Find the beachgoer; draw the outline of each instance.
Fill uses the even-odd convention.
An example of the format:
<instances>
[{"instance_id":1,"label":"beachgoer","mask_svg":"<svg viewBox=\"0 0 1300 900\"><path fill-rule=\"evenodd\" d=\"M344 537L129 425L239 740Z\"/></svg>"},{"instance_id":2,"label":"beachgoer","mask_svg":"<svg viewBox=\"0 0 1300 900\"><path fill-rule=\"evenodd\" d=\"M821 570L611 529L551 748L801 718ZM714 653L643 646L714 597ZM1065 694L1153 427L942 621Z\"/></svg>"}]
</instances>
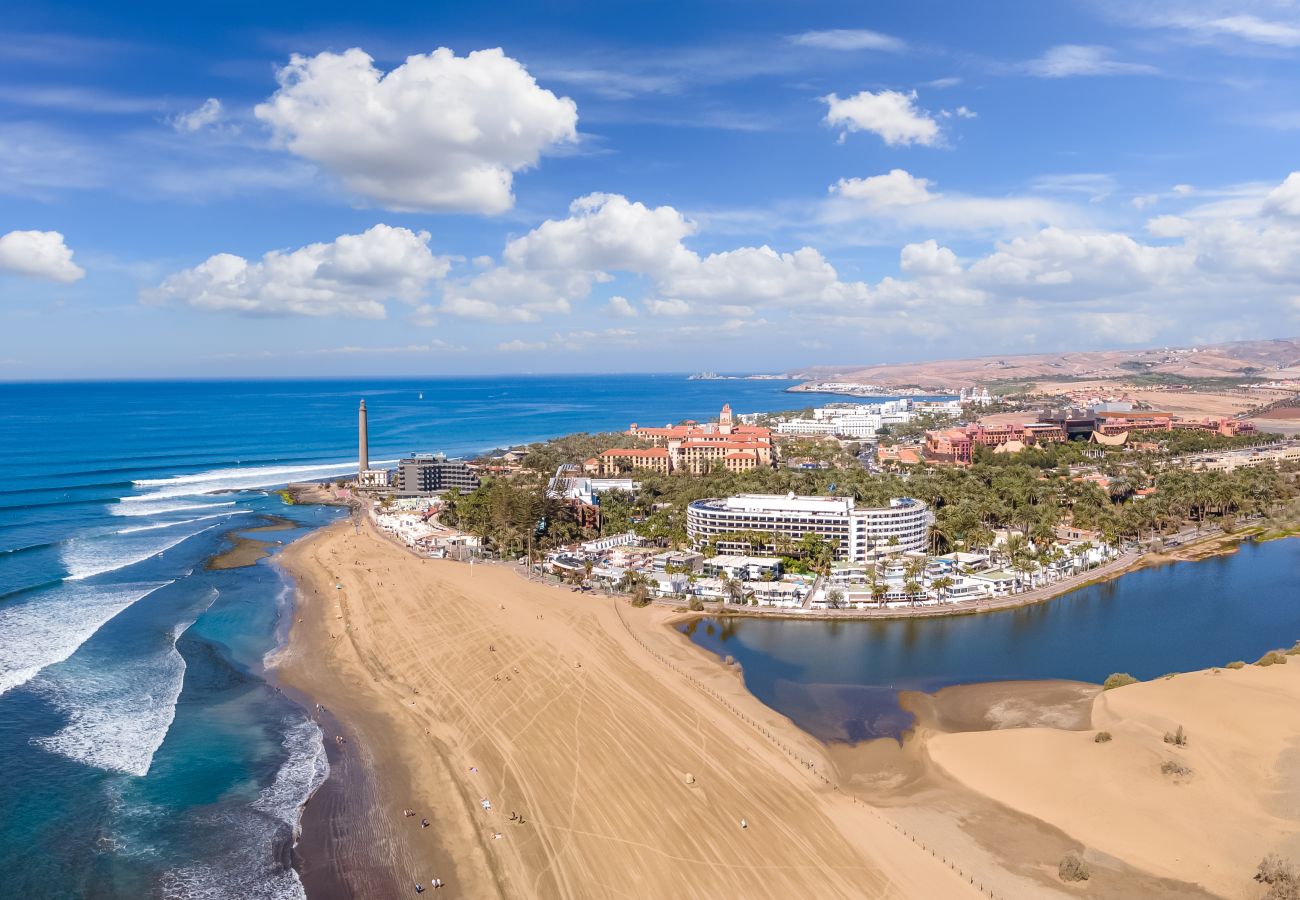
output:
<instances>
[{"instance_id":1,"label":"beachgoer","mask_svg":"<svg viewBox=\"0 0 1300 900\"><path fill-rule=\"evenodd\" d=\"M743 829L747 829L748 825L746 819L742 818L740 821L740 827Z\"/></svg>"},{"instance_id":2,"label":"beachgoer","mask_svg":"<svg viewBox=\"0 0 1300 900\"><path fill-rule=\"evenodd\" d=\"M415 883L415 892L418 894L422 894L425 889L420 883Z\"/></svg>"},{"instance_id":3,"label":"beachgoer","mask_svg":"<svg viewBox=\"0 0 1300 900\"><path fill-rule=\"evenodd\" d=\"M428 818L421 819L421 828L427 828L430 824Z\"/></svg>"}]
</instances>

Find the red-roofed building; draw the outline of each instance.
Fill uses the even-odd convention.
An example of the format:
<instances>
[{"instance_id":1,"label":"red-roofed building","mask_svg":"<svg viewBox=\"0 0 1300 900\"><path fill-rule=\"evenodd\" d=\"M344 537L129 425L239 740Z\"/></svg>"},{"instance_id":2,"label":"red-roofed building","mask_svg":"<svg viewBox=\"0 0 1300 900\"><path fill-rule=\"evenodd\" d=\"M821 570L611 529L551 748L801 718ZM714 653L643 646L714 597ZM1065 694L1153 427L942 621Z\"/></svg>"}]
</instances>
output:
<instances>
[{"instance_id":1,"label":"red-roofed building","mask_svg":"<svg viewBox=\"0 0 1300 900\"><path fill-rule=\"evenodd\" d=\"M928 431L925 436L924 457L926 461L939 464L966 465L971 464L973 453L973 442L971 437L966 431L959 428L951 428L935 431Z\"/></svg>"},{"instance_id":2,"label":"red-roofed building","mask_svg":"<svg viewBox=\"0 0 1300 900\"><path fill-rule=\"evenodd\" d=\"M667 454L668 470L703 474L719 463L731 471L746 471L763 466L770 467L774 462L771 432L767 428L737 424L729 404L723 406L717 423L699 424L692 422L662 427L643 427L633 423L628 430L629 434L651 443L654 449Z\"/></svg>"},{"instance_id":3,"label":"red-roofed building","mask_svg":"<svg viewBox=\"0 0 1300 900\"><path fill-rule=\"evenodd\" d=\"M601 477L611 477L633 469L644 469L663 474L668 474L670 470L670 461L668 449L662 448L634 449L628 448L615 448L601 452L599 459Z\"/></svg>"}]
</instances>

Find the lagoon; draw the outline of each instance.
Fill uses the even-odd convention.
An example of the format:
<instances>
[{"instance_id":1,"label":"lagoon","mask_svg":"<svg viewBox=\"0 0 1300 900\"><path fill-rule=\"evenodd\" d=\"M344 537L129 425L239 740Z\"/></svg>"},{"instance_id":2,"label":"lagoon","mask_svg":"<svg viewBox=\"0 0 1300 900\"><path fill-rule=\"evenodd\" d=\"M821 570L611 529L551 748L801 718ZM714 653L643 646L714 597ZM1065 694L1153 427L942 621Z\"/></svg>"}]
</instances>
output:
<instances>
[{"instance_id":1,"label":"lagoon","mask_svg":"<svg viewBox=\"0 0 1300 900\"><path fill-rule=\"evenodd\" d=\"M1144 568L1034 606L977 615L880 621L767 619L735 617L695 619L678 627L695 643L721 656L729 655L742 665L746 686L757 698L821 740L854 742L879 737L901 737L912 718L898 703L899 691L933 691L956 684L1023 679L1066 679L1100 683L1112 672L1125 671L1141 679L1221 665L1233 660L1253 661L1271 649L1290 646L1300 638L1300 540L1288 539L1263 543L1244 542L1237 552L1194 562L1181 562Z\"/></svg>"}]
</instances>

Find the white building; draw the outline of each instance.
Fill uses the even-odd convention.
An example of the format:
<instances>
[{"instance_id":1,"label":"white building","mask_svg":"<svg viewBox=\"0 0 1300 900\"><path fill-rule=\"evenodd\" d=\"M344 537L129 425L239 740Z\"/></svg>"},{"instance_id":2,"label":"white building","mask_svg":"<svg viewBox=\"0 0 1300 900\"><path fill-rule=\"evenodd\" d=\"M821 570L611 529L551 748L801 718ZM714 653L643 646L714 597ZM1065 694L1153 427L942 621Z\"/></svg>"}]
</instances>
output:
<instances>
[{"instance_id":1,"label":"white building","mask_svg":"<svg viewBox=\"0 0 1300 900\"><path fill-rule=\"evenodd\" d=\"M778 423L776 429L778 434L808 436L834 435L836 431L835 425L829 421L819 421L807 419L794 419Z\"/></svg>"},{"instance_id":2,"label":"white building","mask_svg":"<svg viewBox=\"0 0 1300 900\"><path fill-rule=\"evenodd\" d=\"M693 501L687 508L687 534L694 546L699 547L712 542L722 551L743 550L746 546L746 541L726 539L729 534L740 533L782 536L792 544L798 543L808 533L818 534L834 547L836 559L857 562L883 554L925 549L928 544L931 515L925 503L911 498L894 498L886 508L857 508L853 498L790 495L743 495ZM760 549L765 552L778 552L775 539Z\"/></svg>"}]
</instances>

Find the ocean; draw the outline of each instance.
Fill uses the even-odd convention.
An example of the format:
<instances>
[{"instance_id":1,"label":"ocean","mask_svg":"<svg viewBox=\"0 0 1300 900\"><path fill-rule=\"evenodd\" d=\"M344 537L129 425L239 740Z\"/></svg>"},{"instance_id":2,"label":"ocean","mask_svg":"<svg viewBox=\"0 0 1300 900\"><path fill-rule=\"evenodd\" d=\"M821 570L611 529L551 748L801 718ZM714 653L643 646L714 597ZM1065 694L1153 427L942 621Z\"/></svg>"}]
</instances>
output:
<instances>
[{"instance_id":1,"label":"ocean","mask_svg":"<svg viewBox=\"0 0 1300 900\"><path fill-rule=\"evenodd\" d=\"M0 385L0 453L10 472L0 487L0 752L6 763L0 793L0 894L25 898L294 898L304 893L290 860L302 805L328 775L322 733L306 712L278 691L266 676L292 604L292 588L272 564L214 571L205 562L270 513L291 520L292 529L257 535L283 544L344 514L335 508L285 505L270 489L288 482L355 473L357 401L367 400L372 466L415 450L462 454L579 431L625 429L630 424L713 418L725 401L739 413L796 408L833 398L783 393L786 381L687 381L684 375L220 382L40 383Z\"/></svg>"}]
</instances>

